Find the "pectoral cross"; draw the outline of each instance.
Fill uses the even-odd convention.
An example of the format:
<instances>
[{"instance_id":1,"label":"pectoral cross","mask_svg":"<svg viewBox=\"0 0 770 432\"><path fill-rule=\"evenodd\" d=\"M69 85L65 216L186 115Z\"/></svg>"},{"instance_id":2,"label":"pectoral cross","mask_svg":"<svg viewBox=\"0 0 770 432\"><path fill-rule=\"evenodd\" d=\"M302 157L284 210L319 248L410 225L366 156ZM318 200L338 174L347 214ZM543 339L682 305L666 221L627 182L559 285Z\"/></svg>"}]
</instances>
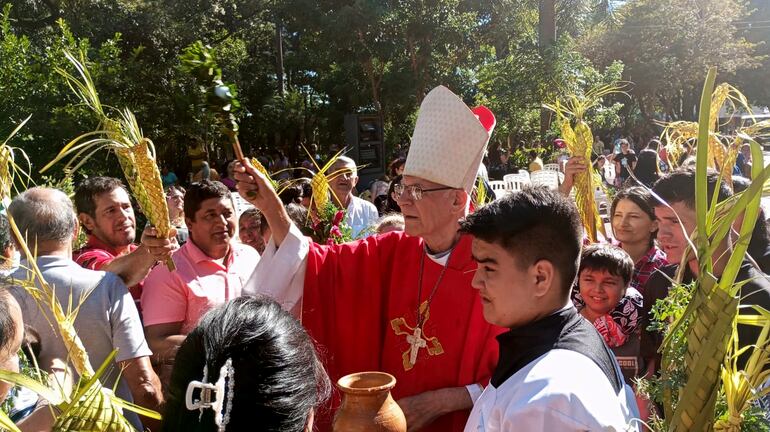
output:
<instances>
[{"instance_id":1,"label":"pectoral cross","mask_svg":"<svg viewBox=\"0 0 770 432\"><path fill-rule=\"evenodd\" d=\"M421 314L424 318L421 324L418 317L418 324L413 328L408 325L403 317L398 318L391 320L391 326L397 336L406 336L406 341L411 347L401 354L405 372L411 370L416 363L420 349L426 349L429 355L434 356L439 355L444 353L443 347L436 337L423 337L423 331L422 327L429 317L427 309L427 304L424 302L420 309Z\"/></svg>"}]
</instances>

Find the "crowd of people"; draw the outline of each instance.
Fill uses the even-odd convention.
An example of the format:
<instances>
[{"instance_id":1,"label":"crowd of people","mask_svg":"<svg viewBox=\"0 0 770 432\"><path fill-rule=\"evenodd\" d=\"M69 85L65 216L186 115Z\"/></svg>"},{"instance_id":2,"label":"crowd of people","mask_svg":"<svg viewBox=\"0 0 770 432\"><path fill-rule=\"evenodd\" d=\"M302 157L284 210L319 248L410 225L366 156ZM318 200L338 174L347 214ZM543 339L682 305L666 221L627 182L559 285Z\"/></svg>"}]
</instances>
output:
<instances>
[{"instance_id":1,"label":"crowd of people","mask_svg":"<svg viewBox=\"0 0 770 432\"><path fill-rule=\"evenodd\" d=\"M685 159L676 170L665 165L664 147L654 139L637 154L625 139L617 140L617 151L604 154L602 143L591 162L576 156L562 162L564 180L558 189L531 186L478 207L471 199L496 119L484 106L470 109L444 86L430 91L421 106L407 157L394 159L383 177L362 188L355 161L342 155L331 166L330 196L357 240L340 244L320 244L307 234L314 215L311 180L296 179L278 193L269 179L247 161L228 163L222 177L205 164L197 180L182 187L174 172L162 170L170 218L176 232L161 239L153 227L139 229L129 193L119 179L93 176L77 185L74 200L55 188L35 187L16 195L7 210L37 252L36 263L62 305L78 304L75 326L95 370L116 349L115 368L103 381L121 398L163 414L162 422L125 411L125 416L137 430L193 431L238 430L292 431L329 430L340 397L331 384L346 374L370 370L389 372L398 382L392 392L412 431L641 430L651 414L663 412L634 389L635 378L655 376L660 367L661 333L651 330L651 306L668 294L673 273L683 264L686 281L698 276L697 258L687 251L688 234L695 229L695 174ZM18 370L20 349L59 382L66 382L68 351L50 324L52 319L14 279L26 280L27 256L14 269L6 264L7 283L0 295L0 361L4 369ZM616 192L607 212L612 235L600 243L588 244L571 192L575 177L590 166L614 165ZM740 275L742 303L770 308L770 283L759 275L770 271L770 235L762 212ZM53 420L45 400L19 401L15 419L22 430L49 430ZM723 200L749 186L749 180L735 175L733 192L713 175L709 175L709 197ZM289 181L293 176L288 158L281 152L268 166L274 180ZM0 218L0 251L10 264L14 248L6 219ZM488 173L494 177L516 171L504 151ZM728 238L715 254L714 271L720 273L733 245ZM739 326L739 342L743 347L757 341L758 327ZM736 175L752 162L745 155L736 163ZM73 251L79 230L86 232L86 243ZM249 207L239 212L234 200L245 200Z\"/></svg>"}]
</instances>

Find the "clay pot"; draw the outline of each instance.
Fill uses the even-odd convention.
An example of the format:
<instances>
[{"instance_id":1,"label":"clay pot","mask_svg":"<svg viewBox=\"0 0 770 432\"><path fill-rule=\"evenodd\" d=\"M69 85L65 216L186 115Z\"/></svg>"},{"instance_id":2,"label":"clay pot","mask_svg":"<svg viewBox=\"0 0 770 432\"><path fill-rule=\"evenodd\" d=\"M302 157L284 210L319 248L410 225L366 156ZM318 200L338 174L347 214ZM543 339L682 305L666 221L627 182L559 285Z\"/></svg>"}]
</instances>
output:
<instances>
[{"instance_id":1,"label":"clay pot","mask_svg":"<svg viewBox=\"0 0 770 432\"><path fill-rule=\"evenodd\" d=\"M343 394L342 403L334 418L333 427L333 432L407 432L406 420L401 409L393 399L389 391L396 385L396 379L392 375L381 372L362 372L345 376L339 379L337 385Z\"/></svg>"}]
</instances>

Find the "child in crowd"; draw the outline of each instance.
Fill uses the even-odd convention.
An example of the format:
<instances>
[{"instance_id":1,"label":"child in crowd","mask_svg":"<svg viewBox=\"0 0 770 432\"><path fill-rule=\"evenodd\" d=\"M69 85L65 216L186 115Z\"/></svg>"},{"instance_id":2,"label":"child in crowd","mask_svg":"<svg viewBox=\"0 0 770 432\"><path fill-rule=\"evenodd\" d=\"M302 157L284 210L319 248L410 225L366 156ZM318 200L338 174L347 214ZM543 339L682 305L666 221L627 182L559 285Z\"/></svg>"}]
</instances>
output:
<instances>
[{"instance_id":1,"label":"child in crowd","mask_svg":"<svg viewBox=\"0 0 770 432\"><path fill-rule=\"evenodd\" d=\"M639 329L639 321L643 298L640 292L629 286L633 274L634 264L630 256L623 249L607 244L594 244L584 248L579 268L577 285L573 290L572 299L579 312L595 326L609 347L614 348L621 346Z\"/></svg>"}]
</instances>

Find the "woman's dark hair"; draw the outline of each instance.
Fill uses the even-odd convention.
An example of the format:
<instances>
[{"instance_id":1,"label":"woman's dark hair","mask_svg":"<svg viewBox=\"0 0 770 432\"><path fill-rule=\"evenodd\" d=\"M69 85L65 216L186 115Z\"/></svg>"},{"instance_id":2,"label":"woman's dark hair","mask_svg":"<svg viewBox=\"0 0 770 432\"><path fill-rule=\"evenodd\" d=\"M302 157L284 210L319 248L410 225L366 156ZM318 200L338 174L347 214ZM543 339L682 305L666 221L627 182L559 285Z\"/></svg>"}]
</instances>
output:
<instances>
[{"instance_id":1,"label":"woman's dark hair","mask_svg":"<svg viewBox=\"0 0 770 432\"><path fill-rule=\"evenodd\" d=\"M647 149L643 149L639 154L637 158L637 163L633 171L636 178L645 186L649 188L657 181L660 176L659 161L658 155L655 150Z\"/></svg>"},{"instance_id":2,"label":"woman's dark hair","mask_svg":"<svg viewBox=\"0 0 770 432\"><path fill-rule=\"evenodd\" d=\"M375 198L375 206L377 207L379 215L382 216L392 213L401 213L400 205L392 198L396 185L401 183L403 176L398 175L393 177L389 185L388 192L384 199L382 196Z\"/></svg>"},{"instance_id":3,"label":"woman's dark hair","mask_svg":"<svg viewBox=\"0 0 770 432\"><path fill-rule=\"evenodd\" d=\"M623 280L624 288L628 286L633 276L634 266L634 262L627 252L620 248L609 244L593 244L583 248L578 275L584 270L588 269L593 270L605 270L612 275L620 277Z\"/></svg>"},{"instance_id":4,"label":"woman's dark hair","mask_svg":"<svg viewBox=\"0 0 770 432\"><path fill-rule=\"evenodd\" d=\"M651 220L655 221L656 219L654 209L654 198L647 188L639 186L633 186L618 191L615 196L611 205L610 212L610 219L611 221L618 204L621 200L629 200L639 207ZM650 235L650 247L653 244L656 237L657 230Z\"/></svg>"},{"instance_id":5,"label":"woman's dark hair","mask_svg":"<svg viewBox=\"0 0 770 432\"><path fill-rule=\"evenodd\" d=\"M302 189L302 193L301 197L303 198L312 196L311 178L301 177L294 183Z\"/></svg>"},{"instance_id":6,"label":"woman's dark hair","mask_svg":"<svg viewBox=\"0 0 770 432\"><path fill-rule=\"evenodd\" d=\"M300 204L303 196L303 188L299 185L292 183L285 186L282 184L279 185L280 190L279 197L283 204L286 205L293 203Z\"/></svg>"},{"instance_id":7,"label":"woman's dark hair","mask_svg":"<svg viewBox=\"0 0 770 432\"><path fill-rule=\"evenodd\" d=\"M647 145L647 149L658 151L662 145L661 141L659 139L653 138L648 141Z\"/></svg>"},{"instance_id":8,"label":"woman's dark hair","mask_svg":"<svg viewBox=\"0 0 770 432\"><path fill-rule=\"evenodd\" d=\"M398 176L397 170L406 164L406 159L403 157L399 157L390 163L388 167L388 174L391 179L397 176Z\"/></svg>"},{"instance_id":9,"label":"woman's dark hair","mask_svg":"<svg viewBox=\"0 0 770 432\"><path fill-rule=\"evenodd\" d=\"M217 430L212 409L190 411L185 406L185 394L189 382L203 380L204 365L208 372L207 382L214 383L219 379L219 371L230 358L234 371L234 393L226 431L257 430L275 432L303 432L310 413L328 399L331 389L330 381L318 356L313 342L299 322L274 301L266 297L239 297L208 312L186 339L177 353L169 389L162 430L192 432Z\"/></svg>"},{"instance_id":10,"label":"woman's dark hair","mask_svg":"<svg viewBox=\"0 0 770 432\"><path fill-rule=\"evenodd\" d=\"M186 192L185 188L179 185L172 185L166 188L166 193L176 192L180 193L184 198L184 196Z\"/></svg>"}]
</instances>

